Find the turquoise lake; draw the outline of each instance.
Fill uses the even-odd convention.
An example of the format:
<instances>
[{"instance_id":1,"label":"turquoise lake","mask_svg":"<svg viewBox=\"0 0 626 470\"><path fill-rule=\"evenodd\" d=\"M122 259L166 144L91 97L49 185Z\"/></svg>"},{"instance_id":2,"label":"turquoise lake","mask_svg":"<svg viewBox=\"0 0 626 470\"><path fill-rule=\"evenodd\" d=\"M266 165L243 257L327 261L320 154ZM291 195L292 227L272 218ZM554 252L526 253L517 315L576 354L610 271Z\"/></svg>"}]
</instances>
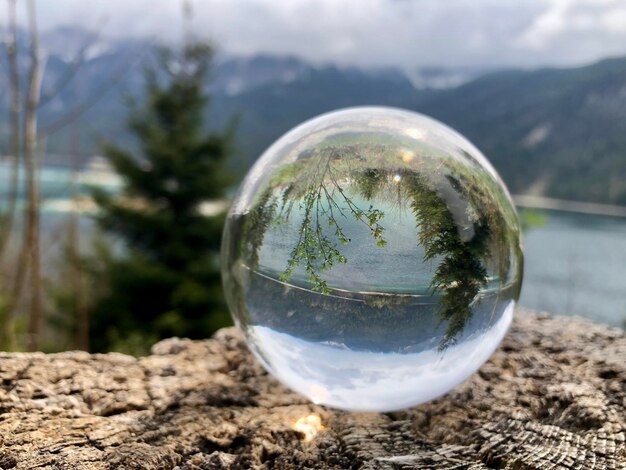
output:
<instances>
[{"instance_id":1,"label":"turquoise lake","mask_svg":"<svg viewBox=\"0 0 626 470\"><path fill-rule=\"evenodd\" d=\"M626 323L626 218L549 211L545 211L547 218L544 226L528 230L524 235L525 271L520 304L535 309L563 315L580 315L602 323L624 327Z\"/></svg>"},{"instance_id":2,"label":"turquoise lake","mask_svg":"<svg viewBox=\"0 0 626 470\"><path fill-rule=\"evenodd\" d=\"M520 305L534 309L561 315L578 315L602 323L622 327L626 326L626 218L571 213L555 211L540 211L546 215L545 225L525 231L523 240L525 259L525 270ZM74 191L70 173L67 169L46 167L42 173L42 193L44 197L44 245L49 246L45 251L49 259L54 259L55 247L61 246L63 230L69 219L68 203ZM90 185L97 185L114 191L117 186L115 178L107 177L101 169L90 169L84 173L79 192L86 194ZM7 188L6 168L0 163L0 208L4 207L2 200ZM87 216L82 216L81 226L84 233L83 246L87 246L87 236L92 226Z\"/></svg>"}]
</instances>

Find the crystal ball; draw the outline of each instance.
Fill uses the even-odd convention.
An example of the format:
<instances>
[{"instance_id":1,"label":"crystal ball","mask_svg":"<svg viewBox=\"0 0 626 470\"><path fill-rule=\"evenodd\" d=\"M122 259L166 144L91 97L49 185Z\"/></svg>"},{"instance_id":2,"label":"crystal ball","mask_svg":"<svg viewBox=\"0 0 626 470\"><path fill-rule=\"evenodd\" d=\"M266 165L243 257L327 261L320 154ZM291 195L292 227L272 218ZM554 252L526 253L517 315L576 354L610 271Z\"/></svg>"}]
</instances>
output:
<instances>
[{"instance_id":1,"label":"crystal ball","mask_svg":"<svg viewBox=\"0 0 626 470\"><path fill-rule=\"evenodd\" d=\"M521 286L523 262L518 219L512 200L496 171L476 147L458 133L438 121L413 112L383 107L359 107L340 110L316 117L287 132L265 151L248 173L227 215L222 248L222 273L227 301L235 323L240 327L252 352L265 368L282 383L316 403L347 410L390 411L416 405L445 394L476 371L496 349L510 325Z\"/></svg>"}]
</instances>

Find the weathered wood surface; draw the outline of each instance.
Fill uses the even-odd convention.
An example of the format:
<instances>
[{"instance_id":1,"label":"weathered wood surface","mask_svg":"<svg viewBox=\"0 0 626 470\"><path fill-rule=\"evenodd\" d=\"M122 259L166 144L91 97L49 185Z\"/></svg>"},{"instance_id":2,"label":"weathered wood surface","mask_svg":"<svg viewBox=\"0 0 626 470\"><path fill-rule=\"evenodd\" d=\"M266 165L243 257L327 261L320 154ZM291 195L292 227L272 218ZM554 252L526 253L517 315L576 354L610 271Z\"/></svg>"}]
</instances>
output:
<instances>
[{"instance_id":1,"label":"weathered wood surface","mask_svg":"<svg viewBox=\"0 0 626 470\"><path fill-rule=\"evenodd\" d=\"M76 351L58 354L0 354L0 469L160 469L273 468L429 468L462 469L626 469L626 337L621 331L561 317L552 319L518 311L517 320L499 351L470 380L440 400L405 411L386 414L355 414L334 411L311 404L280 386L255 364L234 329L221 330L213 340L201 341L170 339L155 345L151 356L139 359L118 354L92 355ZM293 429L295 421L310 415L309 440L304 433Z\"/></svg>"}]
</instances>

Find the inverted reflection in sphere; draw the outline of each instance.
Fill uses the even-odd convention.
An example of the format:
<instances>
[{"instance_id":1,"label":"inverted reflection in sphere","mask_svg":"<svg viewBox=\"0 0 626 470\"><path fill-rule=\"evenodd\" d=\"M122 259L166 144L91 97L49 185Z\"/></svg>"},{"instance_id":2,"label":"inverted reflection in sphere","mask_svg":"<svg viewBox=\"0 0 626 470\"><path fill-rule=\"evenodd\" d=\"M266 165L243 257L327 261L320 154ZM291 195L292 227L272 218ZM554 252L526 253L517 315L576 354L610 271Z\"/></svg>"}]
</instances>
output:
<instances>
[{"instance_id":1,"label":"inverted reflection in sphere","mask_svg":"<svg viewBox=\"0 0 626 470\"><path fill-rule=\"evenodd\" d=\"M521 285L522 258L518 220L505 186L482 154L462 136L442 124L422 115L396 109L371 107L341 110L312 119L285 134L264 153L247 175L233 203L226 222L222 253L222 269L227 299L235 321L243 331L251 350L271 374L294 390L319 403L345 409L387 411L412 406L442 395L471 375L494 351L508 329Z\"/></svg>"}]
</instances>

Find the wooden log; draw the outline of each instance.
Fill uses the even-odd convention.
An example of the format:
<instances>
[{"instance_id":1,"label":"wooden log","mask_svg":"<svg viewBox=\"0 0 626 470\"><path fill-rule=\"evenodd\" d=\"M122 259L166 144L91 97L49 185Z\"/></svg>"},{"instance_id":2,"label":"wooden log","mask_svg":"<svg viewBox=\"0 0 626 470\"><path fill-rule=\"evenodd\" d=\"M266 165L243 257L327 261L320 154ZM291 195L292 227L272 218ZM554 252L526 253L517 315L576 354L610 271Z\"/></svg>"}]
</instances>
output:
<instances>
[{"instance_id":1,"label":"wooden log","mask_svg":"<svg viewBox=\"0 0 626 470\"><path fill-rule=\"evenodd\" d=\"M119 354L93 355L77 351L46 355L41 353L1 353L0 358L0 469L129 469L318 468L535 469L626 469L626 335L621 331L565 317L550 318L519 310L515 323L499 350L470 380L436 401L404 411L383 414L339 412L312 404L278 384L257 365L234 329L221 330L212 340L200 341L170 338L155 345L150 356L139 359Z\"/></svg>"}]
</instances>

